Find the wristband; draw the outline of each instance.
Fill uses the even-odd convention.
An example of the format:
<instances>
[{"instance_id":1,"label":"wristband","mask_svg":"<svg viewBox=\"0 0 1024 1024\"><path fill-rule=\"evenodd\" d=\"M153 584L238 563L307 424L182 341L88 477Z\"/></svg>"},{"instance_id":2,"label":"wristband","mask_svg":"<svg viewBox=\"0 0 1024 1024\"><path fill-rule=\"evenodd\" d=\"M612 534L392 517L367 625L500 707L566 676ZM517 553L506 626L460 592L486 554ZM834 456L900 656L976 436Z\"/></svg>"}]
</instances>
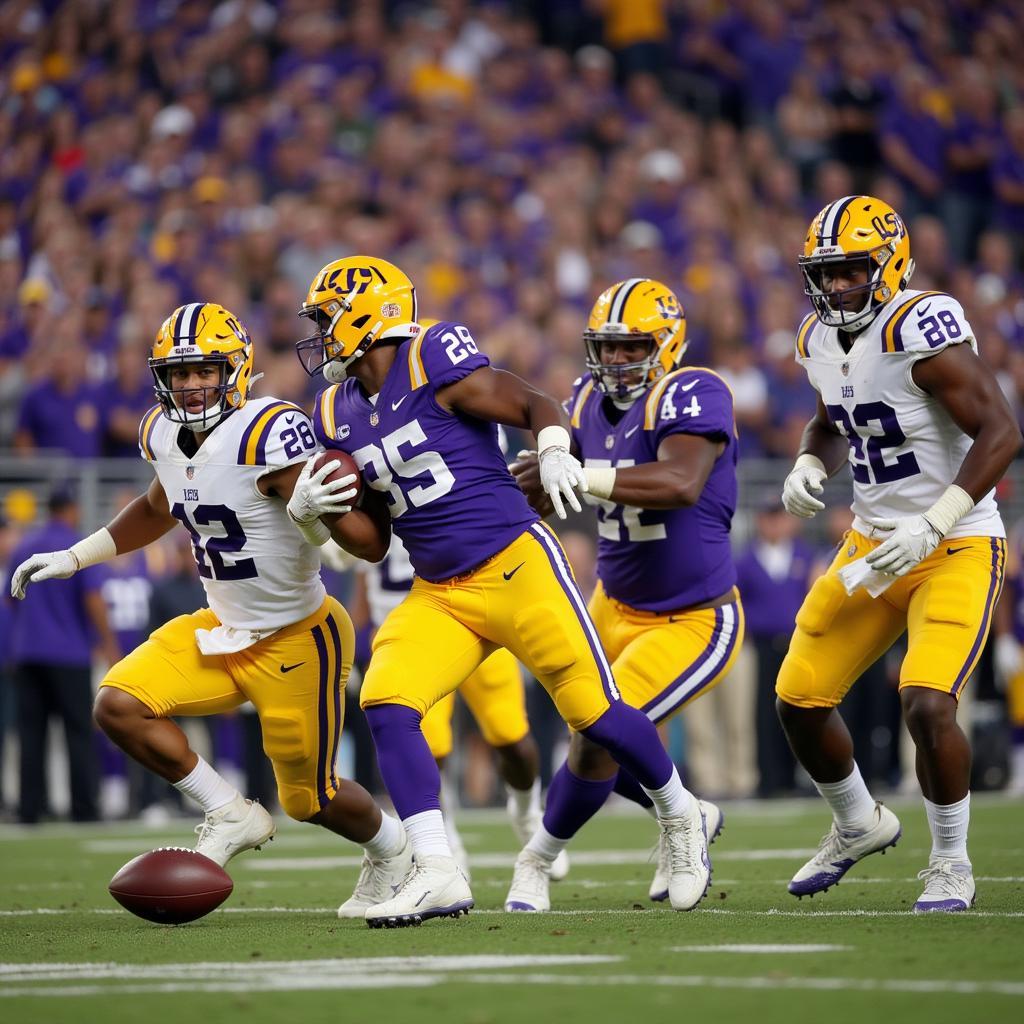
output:
<instances>
[{"instance_id":1,"label":"wristband","mask_svg":"<svg viewBox=\"0 0 1024 1024\"><path fill-rule=\"evenodd\" d=\"M69 550L77 564L77 568L80 569L112 559L117 556L117 548L112 536L107 528L104 527L74 544Z\"/></svg>"},{"instance_id":2,"label":"wristband","mask_svg":"<svg viewBox=\"0 0 1024 1024\"><path fill-rule=\"evenodd\" d=\"M296 520L289 512L289 517L302 536L314 547L320 547L331 539L331 530L318 518L306 523Z\"/></svg>"},{"instance_id":3,"label":"wristband","mask_svg":"<svg viewBox=\"0 0 1024 1024\"><path fill-rule=\"evenodd\" d=\"M537 446L541 457L549 448L562 448L569 452L571 445L571 439L567 430L559 425L552 425L542 428L537 435Z\"/></svg>"},{"instance_id":4,"label":"wristband","mask_svg":"<svg viewBox=\"0 0 1024 1024\"><path fill-rule=\"evenodd\" d=\"M804 453L797 458L793 469L812 468L828 475L825 465L818 457L808 453Z\"/></svg>"},{"instance_id":5,"label":"wristband","mask_svg":"<svg viewBox=\"0 0 1024 1024\"><path fill-rule=\"evenodd\" d=\"M616 470L611 468L584 467L587 484L587 492L596 498L605 500L610 499L615 484Z\"/></svg>"},{"instance_id":6,"label":"wristband","mask_svg":"<svg viewBox=\"0 0 1024 1024\"><path fill-rule=\"evenodd\" d=\"M924 513L924 517L940 535L944 536L954 525L975 507L975 503L968 493L957 485L951 484L937 501Z\"/></svg>"}]
</instances>

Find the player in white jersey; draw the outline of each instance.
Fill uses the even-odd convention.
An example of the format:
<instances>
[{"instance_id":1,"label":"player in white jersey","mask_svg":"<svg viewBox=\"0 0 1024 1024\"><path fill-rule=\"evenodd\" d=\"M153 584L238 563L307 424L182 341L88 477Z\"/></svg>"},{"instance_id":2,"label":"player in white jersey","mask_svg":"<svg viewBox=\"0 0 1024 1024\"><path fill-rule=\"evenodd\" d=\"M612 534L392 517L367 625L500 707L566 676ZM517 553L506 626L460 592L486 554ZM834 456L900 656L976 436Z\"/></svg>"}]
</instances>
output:
<instances>
[{"instance_id":1,"label":"player in white jersey","mask_svg":"<svg viewBox=\"0 0 1024 1024\"><path fill-rule=\"evenodd\" d=\"M218 714L251 700L260 716L266 753L273 763L281 805L290 817L324 826L364 847L364 866L354 895L339 909L339 916L362 917L366 908L388 896L411 867L411 848L399 821L383 814L363 787L335 776L335 762L342 725L342 694L355 650L352 626L346 610L326 593L319 574L319 545L331 538L358 557L381 559L391 535L387 515L373 504L352 508L354 476L326 482L333 463L312 474L308 458L317 447L307 415L294 404L271 398L249 399L254 345L239 320L216 303L193 303L176 309L160 328L150 359L158 404L142 418L139 450L157 474L149 487L106 526L68 550L34 555L16 569L12 594L21 598L28 583L70 576L79 569L150 544L180 522L189 533L210 607L173 619L107 672L94 705L97 724L128 754L197 801L206 813L195 849L221 864L273 837L276 828L267 810L245 798L194 751L171 716ZM331 509L330 527L309 511L312 506Z\"/></svg>"},{"instance_id":2,"label":"player in white jersey","mask_svg":"<svg viewBox=\"0 0 1024 1024\"><path fill-rule=\"evenodd\" d=\"M458 689L476 721L483 737L497 755L499 772L505 783L509 819L520 843L524 845L539 827L542 815L539 770L539 751L529 728L523 681L518 661L503 647L489 656ZM386 556L380 563L356 562L356 586L350 606L356 631L368 624L374 633L408 594L415 575L407 550L394 533ZM428 710L420 726L442 774L441 804L450 847L468 879L470 876L468 856L451 811L452 800L444 776L444 765L453 748L452 718L455 704L454 691ZM563 850L551 869L551 878L561 880L568 874L568 856Z\"/></svg>"},{"instance_id":3,"label":"player in white jersey","mask_svg":"<svg viewBox=\"0 0 1024 1024\"><path fill-rule=\"evenodd\" d=\"M860 859L895 844L902 831L895 814L871 798L856 765L850 735L835 708L857 677L907 631L909 649L900 671L900 696L904 718L917 749L916 765L932 837L932 849L916 911L961 911L974 904L975 888L968 850L970 747L956 720L957 702L985 644L1003 579L1006 537L992 491L1021 445L1020 431L993 374L978 356L975 337L959 303L946 293L906 288L914 266L903 220L886 203L868 196L848 196L826 206L812 222L799 263L815 310L798 328L797 357L818 394L817 411L805 431L796 465L785 481L783 501L790 513L809 518L822 509L822 481L848 463L854 479L854 524L828 570L811 588L797 616L795 631L777 682L778 712L791 746L833 812L833 824L816 855L793 877L788 890L799 897L826 890Z\"/></svg>"}]
</instances>

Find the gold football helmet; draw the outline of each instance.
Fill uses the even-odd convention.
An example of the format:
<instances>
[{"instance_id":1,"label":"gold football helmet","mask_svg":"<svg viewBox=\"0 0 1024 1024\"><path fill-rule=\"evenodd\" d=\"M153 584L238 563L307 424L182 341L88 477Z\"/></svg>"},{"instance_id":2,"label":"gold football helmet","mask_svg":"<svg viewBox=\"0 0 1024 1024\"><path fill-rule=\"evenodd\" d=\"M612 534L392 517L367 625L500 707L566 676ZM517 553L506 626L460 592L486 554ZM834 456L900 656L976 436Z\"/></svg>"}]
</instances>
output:
<instances>
[{"instance_id":1,"label":"gold football helmet","mask_svg":"<svg viewBox=\"0 0 1024 1024\"><path fill-rule=\"evenodd\" d=\"M811 222L798 264L804 276L806 293L811 299L818 319L826 325L852 331L861 329L873 320L885 304L906 287L914 269L907 229L899 215L886 203L872 196L858 195L845 197L825 206ZM841 289L834 289L831 282L838 276L863 278L863 282Z\"/></svg>"},{"instance_id":2,"label":"gold football helmet","mask_svg":"<svg viewBox=\"0 0 1024 1024\"><path fill-rule=\"evenodd\" d=\"M594 304L583 336L586 350L586 364L598 389L611 397L616 403L627 405L639 398L665 374L678 366L686 347L686 323L684 311L675 294L665 285L652 279L634 278L617 283L603 292ZM643 337L649 340L648 356L640 361L615 365L601 362L601 343L620 341L627 337L633 340Z\"/></svg>"},{"instance_id":3,"label":"gold football helmet","mask_svg":"<svg viewBox=\"0 0 1024 1024\"><path fill-rule=\"evenodd\" d=\"M391 338L405 338L414 334L417 311L415 288L407 275L396 266L382 259L365 256L352 256L330 262L314 278L299 313L313 322L316 333L298 342L296 348L300 361L311 376L320 371L333 384L345 379L349 366L364 355L377 342Z\"/></svg>"},{"instance_id":4,"label":"gold football helmet","mask_svg":"<svg viewBox=\"0 0 1024 1024\"><path fill-rule=\"evenodd\" d=\"M254 366L253 342L238 318L218 304L196 302L179 307L162 323L152 348L148 363L154 377L156 397L167 417L196 431L208 431L228 413L243 406L247 399ZM172 387L171 370L183 364L216 364L221 372L218 385L185 390ZM202 392L202 408L188 397L193 391ZM191 412L188 407L191 403L196 407Z\"/></svg>"}]
</instances>

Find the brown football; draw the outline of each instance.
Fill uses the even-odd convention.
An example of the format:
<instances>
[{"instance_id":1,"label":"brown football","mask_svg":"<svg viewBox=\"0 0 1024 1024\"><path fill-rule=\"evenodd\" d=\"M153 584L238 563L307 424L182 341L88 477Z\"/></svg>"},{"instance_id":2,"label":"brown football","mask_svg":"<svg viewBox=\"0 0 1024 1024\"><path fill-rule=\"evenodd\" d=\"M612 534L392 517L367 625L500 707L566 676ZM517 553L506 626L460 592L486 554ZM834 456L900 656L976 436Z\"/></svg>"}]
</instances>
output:
<instances>
[{"instance_id":1,"label":"brown football","mask_svg":"<svg viewBox=\"0 0 1024 1024\"><path fill-rule=\"evenodd\" d=\"M233 882L221 866L209 858L191 849L171 847L157 849L136 857L127 863L115 874L108 887L111 894L125 909L146 920L157 923L180 924L196 920L217 908L229 897L233 889Z\"/></svg>"},{"instance_id":2,"label":"brown football","mask_svg":"<svg viewBox=\"0 0 1024 1024\"><path fill-rule=\"evenodd\" d=\"M312 470L314 472L321 468L328 462L340 462L340 468L334 470L324 479L332 481L354 473L356 477L355 487L357 488L357 493L352 503L357 504L362 494L363 484L362 475L357 464L350 454L340 450L329 450L315 455Z\"/></svg>"}]
</instances>

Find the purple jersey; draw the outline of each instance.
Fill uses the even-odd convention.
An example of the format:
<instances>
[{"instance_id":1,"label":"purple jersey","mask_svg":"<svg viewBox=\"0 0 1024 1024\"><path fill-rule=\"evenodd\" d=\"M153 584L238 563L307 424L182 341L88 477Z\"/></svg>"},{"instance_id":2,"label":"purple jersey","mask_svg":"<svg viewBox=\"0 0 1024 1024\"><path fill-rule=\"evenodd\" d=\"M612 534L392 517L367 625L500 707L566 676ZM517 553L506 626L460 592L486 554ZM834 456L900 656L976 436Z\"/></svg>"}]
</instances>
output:
<instances>
[{"instance_id":1,"label":"purple jersey","mask_svg":"<svg viewBox=\"0 0 1024 1024\"><path fill-rule=\"evenodd\" d=\"M386 495L394 529L405 545L416 573L427 581L438 582L469 571L502 550L538 519L512 478L502 454L496 424L444 409L435 399L436 391L489 364L464 325L441 321L398 346L395 359L378 395L372 403L354 378L328 388L318 396L313 420L316 436L325 447L345 450L355 458L368 485Z\"/></svg>"},{"instance_id":2,"label":"purple jersey","mask_svg":"<svg viewBox=\"0 0 1024 1024\"><path fill-rule=\"evenodd\" d=\"M666 510L647 510L586 497L598 509L598 575L608 596L636 609L662 613L703 603L728 591L737 582L729 535L737 500L737 440L734 426L732 396L726 384L710 370L689 367L665 375L647 396L616 417L616 409L595 390L590 377L577 380L570 406L573 441L585 466L621 468L654 461L663 438L678 433L699 435L725 443L695 506Z\"/></svg>"}]
</instances>

